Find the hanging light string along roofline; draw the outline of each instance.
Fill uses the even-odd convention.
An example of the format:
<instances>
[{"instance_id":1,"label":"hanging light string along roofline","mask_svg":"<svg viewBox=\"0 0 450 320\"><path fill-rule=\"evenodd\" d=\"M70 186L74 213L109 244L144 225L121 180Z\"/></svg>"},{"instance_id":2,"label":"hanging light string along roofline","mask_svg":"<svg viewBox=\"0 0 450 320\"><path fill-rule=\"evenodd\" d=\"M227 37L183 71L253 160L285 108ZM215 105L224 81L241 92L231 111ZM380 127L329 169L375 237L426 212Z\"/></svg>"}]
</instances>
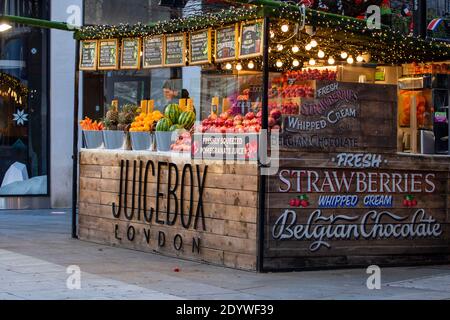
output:
<instances>
[{"instance_id":1,"label":"hanging light string along roofline","mask_svg":"<svg viewBox=\"0 0 450 320\"><path fill-rule=\"evenodd\" d=\"M365 20L309 9L290 3L284 3L268 0L255 0L251 1L239 0L233 3L248 4L244 7L233 7L214 12L150 24L144 24L140 23L135 25L123 24L115 26L104 25L83 27L75 32L75 38L79 40L87 40L138 37L193 31L211 27L219 27L238 22L245 22L260 18L265 15L272 17L273 25L280 23L289 23L294 31L294 35L287 31L288 37L270 40L276 43L283 43L283 48L290 48L289 43L301 45L303 40L307 41L310 37L299 27L297 31L296 26L305 22L305 26L314 26L316 30L315 38L320 41L319 46L326 54L330 51L335 52L338 47L355 53L369 52L375 61L390 64L397 64L409 62L436 61L450 60L450 44L436 41L430 41L406 35L382 25L380 29L369 29Z\"/></svg>"}]
</instances>

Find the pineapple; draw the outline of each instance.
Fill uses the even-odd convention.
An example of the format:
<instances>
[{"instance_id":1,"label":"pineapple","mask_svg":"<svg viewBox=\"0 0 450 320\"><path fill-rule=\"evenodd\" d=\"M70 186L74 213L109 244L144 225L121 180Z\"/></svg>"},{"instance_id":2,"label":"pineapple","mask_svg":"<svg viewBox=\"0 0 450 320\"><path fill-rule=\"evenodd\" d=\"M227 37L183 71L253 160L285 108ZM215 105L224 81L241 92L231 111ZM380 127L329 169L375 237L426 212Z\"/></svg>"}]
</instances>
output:
<instances>
[{"instance_id":1,"label":"pineapple","mask_svg":"<svg viewBox=\"0 0 450 320\"><path fill-rule=\"evenodd\" d=\"M116 107L112 106L111 105L108 109L104 122L107 129L110 130L117 130L117 126L119 122L119 113Z\"/></svg>"},{"instance_id":2,"label":"pineapple","mask_svg":"<svg viewBox=\"0 0 450 320\"><path fill-rule=\"evenodd\" d=\"M118 130L128 131L130 129L131 125L135 119L136 115L136 111L138 110L138 107L134 105L127 104L122 106L122 109L120 113L119 111L118 118Z\"/></svg>"}]
</instances>

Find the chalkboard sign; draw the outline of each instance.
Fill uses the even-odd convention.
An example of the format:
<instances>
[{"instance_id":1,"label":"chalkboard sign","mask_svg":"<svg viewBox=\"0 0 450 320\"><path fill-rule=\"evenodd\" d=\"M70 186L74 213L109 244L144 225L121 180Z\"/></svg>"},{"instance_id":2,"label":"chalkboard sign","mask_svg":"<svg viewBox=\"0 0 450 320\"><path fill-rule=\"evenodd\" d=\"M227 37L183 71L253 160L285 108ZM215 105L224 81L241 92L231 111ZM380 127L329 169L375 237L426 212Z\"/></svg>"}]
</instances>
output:
<instances>
[{"instance_id":1,"label":"chalkboard sign","mask_svg":"<svg viewBox=\"0 0 450 320\"><path fill-rule=\"evenodd\" d=\"M164 56L164 66L184 66L186 59L185 53L186 49L186 41L185 34L175 34L171 35L165 35Z\"/></svg>"},{"instance_id":2,"label":"chalkboard sign","mask_svg":"<svg viewBox=\"0 0 450 320\"><path fill-rule=\"evenodd\" d=\"M113 70L118 68L118 39L110 39L108 40L99 40L99 49L98 70Z\"/></svg>"},{"instance_id":3,"label":"chalkboard sign","mask_svg":"<svg viewBox=\"0 0 450 320\"><path fill-rule=\"evenodd\" d=\"M87 41L81 41L80 46L80 58L79 69L82 70L96 70L97 64L97 45L98 45L96 40L89 40Z\"/></svg>"},{"instance_id":4,"label":"chalkboard sign","mask_svg":"<svg viewBox=\"0 0 450 320\"><path fill-rule=\"evenodd\" d=\"M122 39L121 54L121 69L140 69L140 57L141 40L138 38L132 38L130 39Z\"/></svg>"},{"instance_id":5,"label":"chalkboard sign","mask_svg":"<svg viewBox=\"0 0 450 320\"><path fill-rule=\"evenodd\" d=\"M197 31L189 33L189 64L192 65L200 64L211 63L211 47L212 43L211 36L212 32L210 28L206 30Z\"/></svg>"},{"instance_id":6,"label":"chalkboard sign","mask_svg":"<svg viewBox=\"0 0 450 320\"><path fill-rule=\"evenodd\" d=\"M239 49L239 58L245 58L254 57L262 55L263 47L263 21L261 20L249 22L241 25L240 31L240 35L241 41Z\"/></svg>"},{"instance_id":7,"label":"chalkboard sign","mask_svg":"<svg viewBox=\"0 0 450 320\"><path fill-rule=\"evenodd\" d=\"M219 62L226 61L235 60L237 57L237 53L239 33L239 24L234 24L236 25L229 26L222 28L217 29L215 32L215 60Z\"/></svg>"},{"instance_id":8,"label":"chalkboard sign","mask_svg":"<svg viewBox=\"0 0 450 320\"><path fill-rule=\"evenodd\" d=\"M163 35L160 36L148 37L144 39L143 46L143 68L152 68L159 67L163 66Z\"/></svg>"}]
</instances>

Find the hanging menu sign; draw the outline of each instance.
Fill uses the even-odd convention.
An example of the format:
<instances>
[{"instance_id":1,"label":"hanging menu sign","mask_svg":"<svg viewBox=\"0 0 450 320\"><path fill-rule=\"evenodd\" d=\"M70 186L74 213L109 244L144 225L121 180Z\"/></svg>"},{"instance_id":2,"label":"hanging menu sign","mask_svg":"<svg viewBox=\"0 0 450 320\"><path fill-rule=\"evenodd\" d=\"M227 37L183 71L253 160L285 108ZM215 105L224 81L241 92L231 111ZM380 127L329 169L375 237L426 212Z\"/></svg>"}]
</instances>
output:
<instances>
[{"instance_id":1,"label":"hanging menu sign","mask_svg":"<svg viewBox=\"0 0 450 320\"><path fill-rule=\"evenodd\" d=\"M215 32L215 53L216 55L215 60L219 62L233 60L237 58L237 50L238 44L239 30L238 24L235 25L217 29Z\"/></svg>"},{"instance_id":2,"label":"hanging menu sign","mask_svg":"<svg viewBox=\"0 0 450 320\"><path fill-rule=\"evenodd\" d=\"M130 39L122 39L121 54L121 69L140 69L140 54L141 40L138 38L132 38Z\"/></svg>"},{"instance_id":3,"label":"hanging menu sign","mask_svg":"<svg viewBox=\"0 0 450 320\"><path fill-rule=\"evenodd\" d=\"M186 40L184 34L174 34L165 36L164 65L167 66L185 66L185 60Z\"/></svg>"},{"instance_id":4,"label":"hanging menu sign","mask_svg":"<svg viewBox=\"0 0 450 320\"><path fill-rule=\"evenodd\" d=\"M99 53L98 70L113 70L118 68L118 39L110 39L108 40L99 40Z\"/></svg>"},{"instance_id":5,"label":"hanging menu sign","mask_svg":"<svg viewBox=\"0 0 450 320\"><path fill-rule=\"evenodd\" d=\"M189 35L189 64L192 65L200 64L211 63L211 29L206 29L208 30L203 30L195 32L191 32Z\"/></svg>"},{"instance_id":6,"label":"hanging menu sign","mask_svg":"<svg viewBox=\"0 0 450 320\"><path fill-rule=\"evenodd\" d=\"M143 68L150 68L161 67L163 64L163 35L145 38L143 44Z\"/></svg>"},{"instance_id":7,"label":"hanging menu sign","mask_svg":"<svg viewBox=\"0 0 450 320\"><path fill-rule=\"evenodd\" d=\"M79 69L82 70L96 70L97 64L97 41L95 40L90 40L86 41L81 41L80 46L80 58Z\"/></svg>"},{"instance_id":8,"label":"hanging menu sign","mask_svg":"<svg viewBox=\"0 0 450 320\"><path fill-rule=\"evenodd\" d=\"M263 20L256 20L258 21L249 22L241 25L240 31L240 35L241 41L239 48L239 58L245 58L254 57L262 55L263 47Z\"/></svg>"}]
</instances>

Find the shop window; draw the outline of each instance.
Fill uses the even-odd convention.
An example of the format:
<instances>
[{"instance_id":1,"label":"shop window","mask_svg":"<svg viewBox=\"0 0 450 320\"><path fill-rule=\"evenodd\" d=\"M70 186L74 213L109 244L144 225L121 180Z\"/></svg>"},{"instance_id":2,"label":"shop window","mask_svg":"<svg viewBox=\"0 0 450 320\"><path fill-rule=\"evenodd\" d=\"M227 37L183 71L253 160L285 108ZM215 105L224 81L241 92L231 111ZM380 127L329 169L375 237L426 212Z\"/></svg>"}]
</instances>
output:
<instances>
[{"instance_id":1,"label":"shop window","mask_svg":"<svg viewBox=\"0 0 450 320\"><path fill-rule=\"evenodd\" d=\"M0 196L48 195L48 154L49 150L48 127L49 108L48 103L48 31L37 28L30 28L15 24L10 31L2 33L0 39ZM48 19L49 5L47 1L6 1L2 8L8 14Z\"/></svg>"}]
</instances>

